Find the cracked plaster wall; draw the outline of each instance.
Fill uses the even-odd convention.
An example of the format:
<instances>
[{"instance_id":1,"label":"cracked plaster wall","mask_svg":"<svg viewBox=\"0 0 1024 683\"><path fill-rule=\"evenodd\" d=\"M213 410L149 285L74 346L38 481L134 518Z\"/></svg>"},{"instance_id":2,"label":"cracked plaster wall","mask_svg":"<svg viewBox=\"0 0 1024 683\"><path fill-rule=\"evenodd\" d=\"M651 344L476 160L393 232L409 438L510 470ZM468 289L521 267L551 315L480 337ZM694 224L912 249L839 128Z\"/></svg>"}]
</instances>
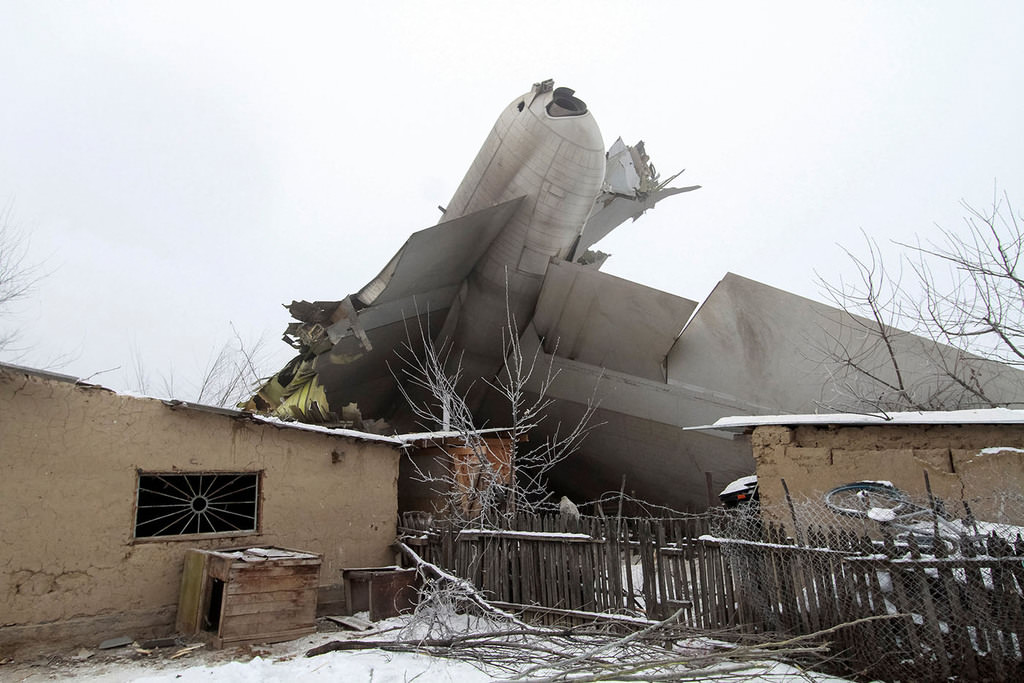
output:
<instances>
[{"instance_id":1,"label":"cracked plaster wall","mask_svg":"<svg viewBox=\"0 0 1024 683\"><path fill-rule=\"evenodd\" d=\"M82 386L0 368L0 581L0 650L12 648L26 638L64 637L60 628L40 629L41 625L78 624L67 633L86 634L90 623L111 625L111 616L121 616L141 632L172 632L185 549L274 545L322 553L321 595L338 596L341 568L392 565L397 503L398 450L388 444L261 424L197 410L171 408L157 400L122 396L101 388ZM261 533L226 538L167 541L132 541L137 470L154 471L264 471Z\"/></svg>"},{"instance_id":2,"label":"cracked plaster wall","mask_svg":"<svg viewBox=\"0 0 1024 683\"><path fill-rule=\"evenodd\" d=\"M1005 509L1003 493L1012 493L1015 499L1024 488L1024 453L1009 451L992 454L979 454L982 449L992 447L1024 448L1024 425L884 425L860 427L826 427L806 425L797 427L775 426L756 427L751 437L761 500L767 514L773 513L788 525L789 519L781 479L785 479L794 501L822 501L824 493L839 485L860 480L888 480L920 502L927 500L924 472L928 472L932 492L960 517L964 508L957 502L966 500L978 519L1003 523L1024 524L1024 509Z\"/></svg>"}]
</instances>

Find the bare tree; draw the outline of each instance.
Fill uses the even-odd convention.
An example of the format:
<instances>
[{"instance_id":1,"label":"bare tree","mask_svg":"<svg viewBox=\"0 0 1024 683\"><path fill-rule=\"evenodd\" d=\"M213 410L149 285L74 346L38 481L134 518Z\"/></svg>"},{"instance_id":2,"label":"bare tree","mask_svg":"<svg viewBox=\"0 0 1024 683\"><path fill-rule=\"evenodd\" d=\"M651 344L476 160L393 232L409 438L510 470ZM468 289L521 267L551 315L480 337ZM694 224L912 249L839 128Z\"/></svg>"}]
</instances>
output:
<instances>
[{"instance_id":1,"label":"bare tree","mask_svg":"<svg viewBox=\"0 0 1024 683\"><path fill-rule=\"evenodd\" d=\"M926 295L918 318L936 340L967 349L984 358L1019 367L1024 366L1024 276L1015 273L1024 253L1024 216L1014 213L1008 194L995 196L990 210L982 212L964 201L966 231L962 234L942 228L940 241L911 245L911 265ZM941 269L947 278L936 277Z\"/></svg>"},{"instance_id":2,"label":"bare tree","mask_svg":"<svg viewBox=\"0 0 1024 683\"><path fill-rule=\"evenodd\" d=\"M940 240L897 245L903 249L895 271L885 266L878 244L866 235L867 253L863 258L846 249L857 274L853 280L830 281L818 274L821 291L841 310L840 318L823 323L822 348L830 378L828 407L849 410L930 410L996 406L1024 400L1024 375L1014 371L1024 365L1024 280L1015 272L1024 250L1024 224L1005 194L996 196L989 211L980 211L964 201L966 231L940 229Z\"/></svg>"},{"instance_id":3,"label":"bare tree","mask_svg":"<svg viewBox=\"0 0 1024 683\"><path fill-rule=\"evenodd\" d=\"M231 323L232 337L223 343L216 352L211 354L198 379L182 395L178 395L176 387L180 385L172 368L159 374L159 384L153 383L137 347L132 349L131 362L126 373L126 378L132 390L146 394L156 394L171 398L177 398L220 407L234 407L249 397L263 379L262 367L265 363L267 350L264 337L254 341L245 339Z\"/></svg>"},{"instance_id":4,"label":"bare tree","mask_svg":"<svg viewBox=\"0 0 1024 683\"><path fill-rule=\"evenodd\" d=\"M42 276L38 264L31 264L28 259L28 236L12 224L13 203L9 202L0 210L0 320L13 312L13 307L27 296ZM17 330L0 328L0 351L10 350L18 335Z\"/></svg>"},{"instance_id":5,"label":"bare tree","mask_svg":"<svg viewBox=\"0 0 1024 683\"><path fill-rule=\"evenodd\" d=\"M549 499L548 474L558 464L578 450L588 433L597 426L592 419L598 407L596 384L579 420L572 425L555 424L546 438L530 442L527 435L547 421L553 401L549 394L558 373L553 366L553 355L545 362L539 347L531 354L524 353L514 317L506 306L507 321L501 335L505 361L496 377L483 380L507 408L507 421L499 425L494 439L484 438L466 399L473 386L463 375L461 359L447 342L437 347L421 328L418 343L407 342L399 353L400 367L392 371L398 386L416 421L428 431L439 431L437 443L450 457L441 470L419 470L417 477L446 493L446 512L457 519L495 523L514 518L518 512L535 512ZM455 448L445 445L451 442L458 444Z\"/></svg>"},{"instance_id":6,"label":"bare tree","mask_svg":"<svg viewBox=\"0 0 1024 683\"><path fill-rule=\"evenodd\" d=\"M233 338L226 341L219 351L207 364L196 391L196 402L225 407L234 407L249 397L260 384L264 376L259 369L262 364L265 353L265 341L262 337L253 342L244 340L232 323Z\"/></svg>"}]
</instances>

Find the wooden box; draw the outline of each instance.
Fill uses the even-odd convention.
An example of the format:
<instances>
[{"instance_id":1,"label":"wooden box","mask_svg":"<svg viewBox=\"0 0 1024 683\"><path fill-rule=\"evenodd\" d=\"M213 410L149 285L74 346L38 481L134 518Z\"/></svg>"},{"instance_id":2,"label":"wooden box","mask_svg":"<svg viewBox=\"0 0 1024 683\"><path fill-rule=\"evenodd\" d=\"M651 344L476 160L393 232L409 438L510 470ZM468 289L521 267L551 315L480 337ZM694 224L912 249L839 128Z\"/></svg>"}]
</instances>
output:
<instances>
[{"instance_id":1,"label":"wooden box","mask_svg":"<svg viewBox=\"0 0 1024 683\"><path fill-rule=\"evenodd\" d=\"M276 642L293 639L314 632L321 559L319 555L300 551L272 547L217 550L188 550L185 556L177 620L177 631L183 635L210 634L213 646L219 648L228 645Z\"/></svg>"},{"instance_id":2,"label":"wooden box","mask_svg":"<svg viewBox=\"0 0 1024 683\"><path fill-rule=\"evenodd\" d=\"M368 610L370 622L395 616L412 609L415 605L418 598L418 575L416 570L396 567L344 568L342 572L347 607L350 614Z\"/></svg>"}]
</instances>

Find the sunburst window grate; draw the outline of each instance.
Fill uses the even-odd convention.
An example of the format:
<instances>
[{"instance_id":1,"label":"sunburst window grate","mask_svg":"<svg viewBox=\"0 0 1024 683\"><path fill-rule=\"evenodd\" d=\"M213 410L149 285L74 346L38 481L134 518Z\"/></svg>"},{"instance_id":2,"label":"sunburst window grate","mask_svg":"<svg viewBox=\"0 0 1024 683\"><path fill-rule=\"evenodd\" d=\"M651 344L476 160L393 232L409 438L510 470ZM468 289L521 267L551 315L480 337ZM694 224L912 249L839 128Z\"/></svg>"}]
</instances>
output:
<instances>
[{"instance_id":1,"label":"sunburst window grate","mask_svg":"<svg viewBox=\"0 0 1024 683\"><path fill-rule=\"evenodd\" d=\"M139 474L135 529L135 538L146 538L203 534L250 533L258 530L258 522L260 476L258 472L238 473Z\"/></svg>"}]
</instances>

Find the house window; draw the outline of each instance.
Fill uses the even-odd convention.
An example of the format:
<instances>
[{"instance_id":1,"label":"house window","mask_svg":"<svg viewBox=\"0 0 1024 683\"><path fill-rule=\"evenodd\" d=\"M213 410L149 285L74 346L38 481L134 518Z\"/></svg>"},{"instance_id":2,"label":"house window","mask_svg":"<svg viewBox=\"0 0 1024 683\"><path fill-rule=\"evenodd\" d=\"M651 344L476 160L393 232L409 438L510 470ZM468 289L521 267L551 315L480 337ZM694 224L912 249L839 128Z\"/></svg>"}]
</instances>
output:
<instances>
[{"instance_id":1,"label":"house window","mask_svg":"<svg viewBox=\"0 0 1024 683\"><path fill-rule=\"evenodd\" d=\"M152 538L206 534L234 535L258 531L261 472L174 473L160 474L139 472L134 532L135 538Z\"/></svg>"}]
</instances>

